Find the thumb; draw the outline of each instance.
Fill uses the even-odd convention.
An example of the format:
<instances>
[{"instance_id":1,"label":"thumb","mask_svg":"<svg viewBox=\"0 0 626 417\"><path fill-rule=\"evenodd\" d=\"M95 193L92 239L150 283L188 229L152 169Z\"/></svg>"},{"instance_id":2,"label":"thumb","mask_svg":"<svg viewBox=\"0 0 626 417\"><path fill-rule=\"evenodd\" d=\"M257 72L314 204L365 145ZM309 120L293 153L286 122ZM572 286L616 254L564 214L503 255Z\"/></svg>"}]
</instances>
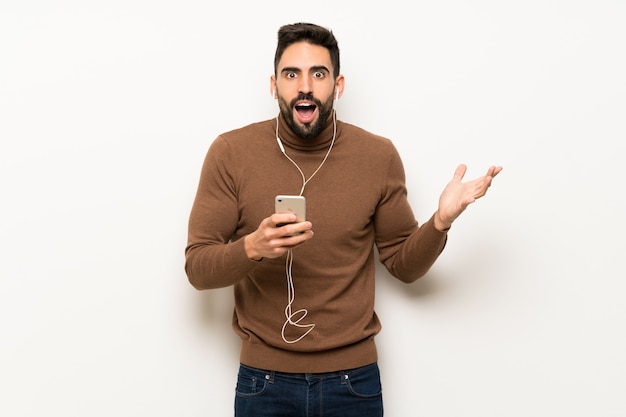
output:
<instances>
[{"instance_id":1,"label":"thumb","mask_svg":"<svg viewBox=\"0 0 626 417\"><path fill-rule=\"evenodd\" d=\"M460 164L456 169L454 174L454 178L452 179L456 180L461 181L463 178L467 170L467 166L464 164Z\"/></svg>"}]
</instances>

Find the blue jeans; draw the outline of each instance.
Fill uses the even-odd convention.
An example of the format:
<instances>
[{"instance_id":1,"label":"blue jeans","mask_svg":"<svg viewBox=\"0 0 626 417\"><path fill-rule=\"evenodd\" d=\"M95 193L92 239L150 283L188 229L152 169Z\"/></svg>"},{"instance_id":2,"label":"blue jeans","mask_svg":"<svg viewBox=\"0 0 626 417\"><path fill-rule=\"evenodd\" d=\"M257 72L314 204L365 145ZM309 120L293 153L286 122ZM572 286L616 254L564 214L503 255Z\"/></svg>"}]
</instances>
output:
<instances>
[{"instance_id":1,"label":"blue jeans","mask_svg":"<svg viewBox=\"0 0 626 417\"><path fill-rule=\"evenodd\" d=\"M344 371L316 374L296 374L267 371L240 365L236 389L235 404L235 417L383 417L382 390L378 365L374 363L363 367Z\"/></svg>"}]
</instances>

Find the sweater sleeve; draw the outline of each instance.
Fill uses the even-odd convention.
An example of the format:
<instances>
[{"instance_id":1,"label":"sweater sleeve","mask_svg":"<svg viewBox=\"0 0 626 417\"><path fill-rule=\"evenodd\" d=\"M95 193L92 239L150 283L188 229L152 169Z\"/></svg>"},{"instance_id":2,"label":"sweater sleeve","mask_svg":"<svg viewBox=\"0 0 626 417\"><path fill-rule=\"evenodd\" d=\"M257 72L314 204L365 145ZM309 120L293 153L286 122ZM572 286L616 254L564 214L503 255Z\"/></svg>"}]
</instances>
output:
<instances>
[{"instance_id":1,"label":"sweater sleeve","mask_svg":"<svg viewBox=\"0 0 626 417\"><path fill-rule=\"evenodd\" d=\"M236 195L236 164L230 162L231 158L228 143L222 137L218 137L210 146L203 164L197 191L190 215L188 226L188 239L185 251L185 271L190 282L196 289L209 289L229 286L244 278L258 263L249 259L246 255L242 239L231 241L238 222L238 207Z\"/></svg>"},{"instance_id":2,"label":"sweater sleeve","mask_svg":"<svg viewBox=\"0 0 626 417\"><path fill-rule=\"evenodd\" d=\"M393 146L389 156L388 174L382 190L382 197L374 218L376 234L376 241L380 261L392 275L404 282L410 283L415 281L427 273L444 249L447 239L447 233L439 231L434 227L434 216L420 226L416 220L408 201L404 169L399 154Z\"/></svg>"}]
</instances>

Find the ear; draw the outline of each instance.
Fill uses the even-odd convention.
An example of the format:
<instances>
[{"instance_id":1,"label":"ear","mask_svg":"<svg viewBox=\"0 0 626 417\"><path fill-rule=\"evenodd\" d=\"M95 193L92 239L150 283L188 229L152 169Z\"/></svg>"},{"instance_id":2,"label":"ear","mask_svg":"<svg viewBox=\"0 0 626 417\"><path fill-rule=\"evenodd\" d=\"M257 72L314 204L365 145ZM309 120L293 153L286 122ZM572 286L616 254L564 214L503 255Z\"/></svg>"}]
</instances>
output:
<instances>
[{"instance_id":1,"label":"ear","mask_svg":"<svg viewBox=\"0 0 626 417\"><path fill-rule=\"evenodd\" d=\"M336 93L335 100L338 100L343 94L345 87L345 78L343 75L339 75L335 81L335 89Z\"/></svg>"},{"instance_id":2,"label":"ear","mask_svg":"<svg viewBox=\"0 0 626 417\"><path fill-rule=\"evenodd\" d=\"M273 99L277 99L277 98L276 79L275 79L274 75L271 75L270 80L270 92Z\"/></svg>"}]
</instances>

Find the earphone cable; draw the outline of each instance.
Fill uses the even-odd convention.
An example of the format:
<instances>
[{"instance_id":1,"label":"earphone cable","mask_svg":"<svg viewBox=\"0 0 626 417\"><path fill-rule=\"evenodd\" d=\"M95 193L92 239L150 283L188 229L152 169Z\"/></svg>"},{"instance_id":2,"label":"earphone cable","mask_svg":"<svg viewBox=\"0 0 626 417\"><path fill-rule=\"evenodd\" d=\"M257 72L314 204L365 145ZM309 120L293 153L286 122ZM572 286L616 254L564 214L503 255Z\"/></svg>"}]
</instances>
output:
<instances>
[{"instance_id":1,"label":"earphone cable","mask_svg":"<svg viewBox=\"0 0 626 417\"><path fill-rule=\"evenodd\" d=\"M292 305L295 299L295 288L292 275L293 255L292 249L288 249L285 266L286 270L288 297L288 302L285 308L285 313L286 319L282 327L281 334L283 340L287 343L295 343L301 340L311 332L315 328L315 323L307 324L299 324L308 314L308 310L303 308L293 312ZM307 180L306 176L297 164L286 152L278 133L279 123L278 115L276 118L276 139L280 149L285 156L298 170L302 178L303 184L299 195L302 196L305 188L308 183L317 173L325 163L335 143L337 127L336 116L336 112L333 108L333 136L329 148L320 164ZM301 336L294 340L288 340L285 334L287 325L292 325L301 328L308 328ZM293 317L300 315L295 321Z\"/></svg>"}]
</instances>

